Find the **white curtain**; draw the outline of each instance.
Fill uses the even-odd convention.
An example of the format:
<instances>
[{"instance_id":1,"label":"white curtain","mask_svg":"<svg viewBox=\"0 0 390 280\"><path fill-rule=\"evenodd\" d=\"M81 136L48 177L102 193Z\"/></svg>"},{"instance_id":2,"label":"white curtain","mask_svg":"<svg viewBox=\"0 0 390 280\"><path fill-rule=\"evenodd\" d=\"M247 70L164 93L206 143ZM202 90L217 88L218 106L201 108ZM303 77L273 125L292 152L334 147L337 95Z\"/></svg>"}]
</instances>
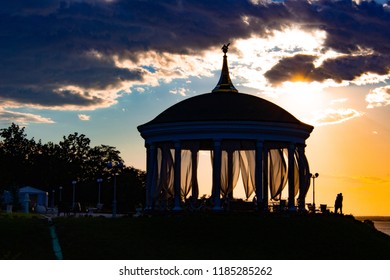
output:
<instances>
[{"instance_id":1,"label":"white curtain","mask_svg":"<svg viewBox=\"0 0 390 280\"><path fill-rule=\"evenodd\" d=\"M303 178L300 179L304 180L303 186L302 193L299 194L300 197L305 197L307 193L310 186L310 176L309 165L306 157L304 153L300 154L297 149L295 156L299 167L298 168L298 169L302 169ZM299 182L298 180L298 184L299 186Z\"/></svg>"},{"instance_id":2,"label":"white curtain","mask_svg":"<svg viewBox=\"0 0 390 280\"><path fill-rule=\"evenodd\" d=\"M288 177L287 174L287 164L284 156L287 149L270 149L268 155L268 168L269 180L268 178L271 199L275 200L279 200L282 192L286 185Z\"/></svg>"},{"instance_id":3,"label":"white curtain","mask_svg":"<svg viewBox=\"0 0 390 280\"><path fill-rule=\"evenodd\" d=\"M294 158L294 196L295 198L299 191L299 160L298 149L296 149L294 155L295 155Z\"/></svg>"},{"instance_id":4,"label":"white curtain","mask_svg":"<svg viewBox=\"0 0 390 280\"><path fill-rule=\"evenodd\" d=\"M157 187L154 194L155 199L159 198L166 199L173 197L174 193L174 155L173 157L174 150L169 149L168 145L163 145L157 149L158 176L157 181Z\"/></svg>"},{"instance_id":5,"label":"white curtain","mask_svg":"<svg viewBox=\"0 0 390 280\"><path fill-rule=\"evenodd\" d=\"M221 193L224 198L235 188L241 171L241 175L247 200L256 190L255 179L256 155L256 151L253 143L242 141L224 141L222 144L221 175ZM281 199L281 194L288 182L288 168L294 168L294 195L296 196L299 192L299 169L303 168L304 177L300 179L305 180L301 195L305 196L310 185L310 176L308 162L304 153L300 154L297 148L294 153L294 166L288 166L288 148L268 149L268 186L266 186L270 191L270 199L277 200ZM174 150L167 144L163 144L157 148L157 183L156 188L153 194L154 199L160 199L167 200L174 197ZM192 189L196 195L198 189L196 172L198 160L199 143L193 142L183 144L181 151L181 196L184 200L188 198ZM211 150L211 162L213 159L213 153ZM192 165L196 159L196 166ZM232 189L229 190L230 185Z\"/></svg>"},{"instance_id":6,"label":"white curtain","mask_svg":"<svg viewBox=\"0 0 390 280\"><path fill-rule=\"evenodd\" d=\"M233 191L237 183L239 177L240 171L240 156L239 151L228 150L228 151L224 150L222 151L221 172L221 192L224 198L228 195L230 191ZM231 190L229 190L229 181L230 179L231 186ZM230 169L232 170L229 170L229 163L230 165Z\"/></svg>"},{"instance_id":7,"label":"white curtain","mask_svg":"<svg viewBox=\"0 0 390 280\"><path fill-rule=\"evenodd\" d=\"M255 183L255 150L241 150L240 153L240 165L241 175L245 193L245 195L247 199L252 195L256 188Z\"/></svg>"},{"instance_id":8,"label":"white curtain","mask_svg":"<svg viewBox=\"0 0 390 280\"><path fill-rule=\"evenodd\" d=\"M191 150L181 150L181 198L185 200L188 196L191 190L192 184L192 155Z\"/></svg>"}]
</instances>

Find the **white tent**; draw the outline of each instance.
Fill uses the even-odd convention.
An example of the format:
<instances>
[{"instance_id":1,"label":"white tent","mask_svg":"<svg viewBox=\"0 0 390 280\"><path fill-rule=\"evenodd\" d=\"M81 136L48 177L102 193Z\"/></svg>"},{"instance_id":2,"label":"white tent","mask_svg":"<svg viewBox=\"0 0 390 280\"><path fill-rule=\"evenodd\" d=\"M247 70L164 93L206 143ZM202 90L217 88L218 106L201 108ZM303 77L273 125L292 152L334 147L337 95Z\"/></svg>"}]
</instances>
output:
<instances>
[{"instance_id":1,"label":"white tent","mask_svg":"<svg viewBox=\"0 0 390 280\"><path fill-rule=\"evenodd\" d=\"M47 207L48 205L48 193L44 191L28 186L19 189L19 201L21 202L25 201L24 200L27 193L29 196L30 201L30 205L41 205Z\"/></svg>"}]
</instances>

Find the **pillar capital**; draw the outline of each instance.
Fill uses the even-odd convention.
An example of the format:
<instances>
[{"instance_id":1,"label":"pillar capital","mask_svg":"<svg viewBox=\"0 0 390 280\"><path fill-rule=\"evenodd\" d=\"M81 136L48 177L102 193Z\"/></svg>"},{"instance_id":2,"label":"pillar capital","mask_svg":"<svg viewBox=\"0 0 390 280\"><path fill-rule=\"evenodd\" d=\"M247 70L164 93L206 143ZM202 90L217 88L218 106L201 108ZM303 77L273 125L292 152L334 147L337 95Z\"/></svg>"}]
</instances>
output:
<instances>
[{"instance_id":1,"label":"pillar capital","mask_svg":"<svg viewBox=\"0 0 390 280\"><path fill-rule=\"evenodd\" d=\"M174 148L176 149L180 149L181 147L181 141L180 140L176 140L175 142L174 140Z\"/></svg>"},{"instance_id":2,"label":"pillar capital","mask_svg":"<svg viewBox=\"0 0 390 280\"><path fill-rule=\"evenodd\" d=\"M256 140L256 149L262 149L264 146L264 142L261 140Z\"/></svg>"},{"instance_id":3,"label":"pillar capital","mask_svg":"<svg viewBox=\"0 0 390 280\"><path fill-rule=\"evenodd\" d=\"M296 143L290 142L288 145L288 150L290 151L291 150L295 150L296 146Z\"/></svg>"},{"instance_id":4,"label":"pillar capital","mask_svg":"<svg viewBox=\"0 0 390 280\"><path fill-rule=\"evenodd\" d=\"M213 139L213 143L214 147L220 147L221 145L222 139Z\"/></svg>"},{"instance_id":5,"label":"pillar capital","mask_svg":"<svg viewBox=\"0 0 390 280\"><path fill-rule=\"evenodd\" d=\"M149 149L148 148L154 149L155 147L156 149L156 143L154 142L145 142L145 146L144 144L145 148Z\"/></svg>"}]
</instances>

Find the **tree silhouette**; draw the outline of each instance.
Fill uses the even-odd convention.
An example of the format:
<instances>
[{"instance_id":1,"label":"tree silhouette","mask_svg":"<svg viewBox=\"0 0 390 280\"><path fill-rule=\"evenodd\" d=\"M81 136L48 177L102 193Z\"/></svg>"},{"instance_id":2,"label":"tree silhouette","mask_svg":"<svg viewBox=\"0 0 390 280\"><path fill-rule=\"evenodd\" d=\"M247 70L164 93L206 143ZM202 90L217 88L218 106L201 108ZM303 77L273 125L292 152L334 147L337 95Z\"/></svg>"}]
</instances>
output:
<instances>
[{"instance_id":1,"label":"tree silhouette","mask_svg":"<svg viewBox=\"0 0 390 280\"><path fill-rule=\"evenodd\" d=\"M34 151L35 143L34 139L28 140L24 132L25 128L21 128L17 125L13 123L10 127L0 130L0 135L4 140L0 144L0 167L2 171L0 174L0 179L3 184L15 186L22 184L26 181L27 171L31 164L30 159Z\"/></svg>"},{"instance_id":2,"label":"tree silhouette","mask_svg":"<svg viewBox=\"0 0 390 280\"><path fill-rule=\"evenodd\" d=\"M96 201L97 178L103 178L102 200L108 206L112 200L112 185L113 173L107 166L107 161L116 164L123 161L118 150L114 147L105 145L90 147L91 140L86 135L75 132L66 136L57 144L50 142L43 144L40 139L37 143L34 138L28 139L24 128L12 123L10 127L0 130L0 166L0 194L3 190L27 185L39 188L50 193L54 190L58 191L60 186L64 187L62 193L64 201L70 201L72 187L70 182L77 181L78 199L85 204L93 205ZM131 210L134 205L144 201L145 172L132 167L124 166L118 173L118 198L119 206L126 211Z\"/></svg>"}]
</instances>

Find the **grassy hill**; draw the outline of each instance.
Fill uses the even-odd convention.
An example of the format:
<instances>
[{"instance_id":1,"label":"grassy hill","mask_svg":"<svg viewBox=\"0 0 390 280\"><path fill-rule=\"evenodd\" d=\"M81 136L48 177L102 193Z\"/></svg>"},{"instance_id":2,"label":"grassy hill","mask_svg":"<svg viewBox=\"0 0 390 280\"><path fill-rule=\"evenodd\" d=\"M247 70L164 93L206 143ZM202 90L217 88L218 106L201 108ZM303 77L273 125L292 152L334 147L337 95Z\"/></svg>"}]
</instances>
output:
<instances>
[{"instance_id":1,"label":"grassy hill","mask_svg":"<svg viewBox=\"0 0 390 280\"><path fill-rule=\"evenodd\" d=\"M205 214L201 215L177 215L134 218L128 217L113 219L96 217L68 218L55 218L55 224L64 259L99 259L103 260L116 259L279 259L390 259L390 237L363 223L351 216L331 215L273 215L261 216L254 214L238 214L226 215ZM51 247L51 239L47 222L36 218L14 218L0 217L0 259L55 259Z\"/></svg>"}]
</instances>

